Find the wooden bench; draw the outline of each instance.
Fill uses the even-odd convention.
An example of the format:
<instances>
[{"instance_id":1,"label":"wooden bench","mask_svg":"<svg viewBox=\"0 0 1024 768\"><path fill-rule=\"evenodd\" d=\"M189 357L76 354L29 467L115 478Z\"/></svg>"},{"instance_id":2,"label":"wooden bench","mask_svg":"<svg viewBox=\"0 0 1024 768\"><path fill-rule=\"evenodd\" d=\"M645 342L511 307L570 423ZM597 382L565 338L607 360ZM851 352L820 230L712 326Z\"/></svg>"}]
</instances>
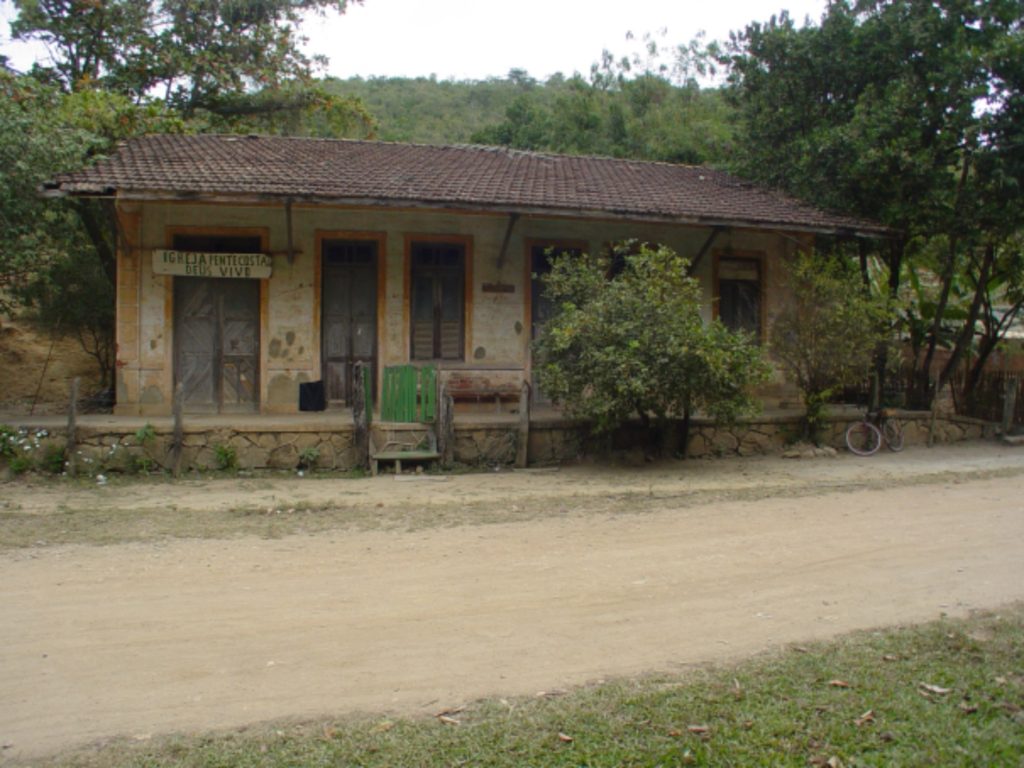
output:
<instances>
[{"instance_id":1,"label":"wooden bench","mask_svg":"<svg viewBox=\"0 0 1024 768\"><path fill-rule=\"evenodd\" d=\"M371 472L374 477L378 475L378 462L383 461L394 461L395 469L396 474L402 474L402 461L437 461L440 457L440 453L435 450L397 450L395 451L385 451L373 453L370 460L371 466Z\"/></svg>"},{"instance_id":2,"label":"wooden bench","mask_svg":"<svg viewBox=\"0 0 1024 768\"><path fill-rule=\"evenodd\" d=\"M455 402L493 402L499 410L502 402L517 402L520 397L522 385L520 381L510 380L506 377L494 379L483 373L473 371L471 372L452 372L447 375L444 387L446 393L450 395Z\"/></svg>"}]
</instances>

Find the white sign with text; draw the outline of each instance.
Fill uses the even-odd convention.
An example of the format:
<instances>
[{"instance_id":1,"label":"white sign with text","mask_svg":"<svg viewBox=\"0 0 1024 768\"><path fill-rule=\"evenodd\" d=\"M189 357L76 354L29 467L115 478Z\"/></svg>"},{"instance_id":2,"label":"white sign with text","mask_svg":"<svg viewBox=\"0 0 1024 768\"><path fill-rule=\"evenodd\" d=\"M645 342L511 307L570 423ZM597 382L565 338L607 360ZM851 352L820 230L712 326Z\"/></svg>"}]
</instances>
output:
<instances>
[{"instance_id":1,"label":"white sign with text","mask_svg":"<svg viewBox=\"0 0 1024 768\"><path fill-rule=\"evenodd\" d=\"M251 253L214 253L172 250L153 250L153 274L220 278L265 279L272 276L272 258L269 254Z\"/></svg>"}]
</instances>

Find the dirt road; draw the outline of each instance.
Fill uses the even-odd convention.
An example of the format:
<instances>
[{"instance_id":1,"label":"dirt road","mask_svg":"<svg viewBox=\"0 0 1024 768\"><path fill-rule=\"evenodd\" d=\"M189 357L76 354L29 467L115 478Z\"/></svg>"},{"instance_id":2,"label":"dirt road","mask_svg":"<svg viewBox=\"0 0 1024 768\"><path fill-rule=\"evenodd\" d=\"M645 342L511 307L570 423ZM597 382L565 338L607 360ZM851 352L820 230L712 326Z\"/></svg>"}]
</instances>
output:
<instances>
[{"instance_id":1,"label":"dirt road","mask_svg":"<svg viewBox=\"0 0 1024 768\"><path fill-rule=\"evenodd\" d=\"M799 462L771 459L695 462L634 471L592 467L537 473L459 476L447 481L231 480L56 492L15 485L0 487L3 503L31 514L103 503L131 510L168 501L188 509L320 501L364 506L461 505L530 511L522 520L405 530L340 530L277 539L163 540L105 546L36 547L0 553L0 760L25 758L117 735L135 736L230 727L271 718L363 711L432 712L485 695L529 694L601 679L743 656L790 641L823 638L858 628L923 620L1024 599L1024 450L978 444L859 459L843 457Z\"/></svg>"}]
</instances>

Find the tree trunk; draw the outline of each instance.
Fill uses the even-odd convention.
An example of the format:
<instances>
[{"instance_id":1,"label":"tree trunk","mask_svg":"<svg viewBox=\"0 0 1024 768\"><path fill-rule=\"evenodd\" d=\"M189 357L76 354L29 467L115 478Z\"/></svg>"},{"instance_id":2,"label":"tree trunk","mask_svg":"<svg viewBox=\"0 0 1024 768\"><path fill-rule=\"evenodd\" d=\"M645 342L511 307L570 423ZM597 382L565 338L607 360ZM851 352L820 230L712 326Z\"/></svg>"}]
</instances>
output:
<instances>
[{"instance_id":1,"label":"tree trunk","mask_svg":"<svg viewBox=\"0 0 1024 768\"><path fill-rule=\"evenodd\" d=\"M900 285L902 263L905 251L905 239L901 237L892 243L888 260L888 287L890 298L894 299L898 296ZM885 375L888 365L888 345L880 344L874 355L874 368L875 374L872 378L871 402L876 403L881 401L881 385L885 380ZM863 278L867 281L866 268L866 256L862 265Z\"/></svg>"},{"instance_id":2,"label":"tree trunk","mask_svg":"<svg viewBox=\"0 0 1024 768\"><path fill-rule=\"evenodd\" d=\"M691 418L691 412L689 407L684 408L680 431L680 435L681 445L680 454L683 460L688 459L688 453Z\"/></svg>"},{"instance_id":3,"label":"tree trunk","mask_svg":"<svg viewBox=\"0 0 1024 768\"><path fill-rule=\"evenodd\" d=\"M993 244L989 244L985 248L982 264L978 274L977 285L967 319L957 339L951 354L939 377L936 391L940 390L947 384L959 364L960 360L972 343L975 331L975 327L984 293L995 256L995 248Z\"/></svg>"},{"instance_id":4,"label":"tree trunk","mask_svg":"<svg viewBox=\"0 0 1024 768\"><path fill-rule=\"evenodd\" d=\"M932 398L942 387L941 383L931 388L930 372L941 331L941 326L955 274L956 252L959 243L956 231L950 233L946 257L942 271L940 293L928 338L925 356L915 376L918 394L929 393ZM968 149L964 154L960 175L953 203L952 220L955 226L971 164L971 155Z\"/></svg>"}]
</instances>

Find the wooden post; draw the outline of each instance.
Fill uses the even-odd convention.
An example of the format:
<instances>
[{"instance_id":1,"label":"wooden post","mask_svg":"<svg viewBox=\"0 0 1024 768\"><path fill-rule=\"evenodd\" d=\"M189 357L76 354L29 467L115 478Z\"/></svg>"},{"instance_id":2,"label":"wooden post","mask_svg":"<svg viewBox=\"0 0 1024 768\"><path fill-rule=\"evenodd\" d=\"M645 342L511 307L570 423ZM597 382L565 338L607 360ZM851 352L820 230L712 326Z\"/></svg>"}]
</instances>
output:
<instances>
[{"instance_id":1,"label":"wooden post","mask_svg":"<svg viewBox=\"0 0 1024 768\"><path fill-rule=\"evenodd\" d=\"M530 427L530 384L525 379L522 383L519 404L519 422L517 448L515 468L526 468L528 464L528 447Z\"/></svg>"},{"instance_id":2,"label":"wooden post","mask_svg":"<svg viewBox=\"0 0 1024 768\"><path fill-rule=\"evenodd\" d=\"M369 415L371 404L367 402L367 386L368 366L360 362L355 364L354 375L354 385L352 389L352 398L354 429L353 438L356 465L365 470L370 464L369 427Z\"/></svg>"},{"instance_id":3,"label":"wooden post","mask_svg":"<svg viewBox=\"0 0 1024 768\"><path fill-rule=\"evenodd\" d=\"M932 402L927 443L927 447L932 448L935 442L935 435L937 424L938 400L940 391L937 380L933 390Z\"/></svg>"},{"instance_id":4,"label":"wooden post","mask_svg":"<svg viewBox=\"0 0 1024 768\"><path fill-rule=\"evenodd\" d=\"M453 400L446 388L442 383L438 403L438 450L442 467L450 467L453 461L454 449L454 412Z\"/></svg>"},{"instance_id":5,"label":"wooden post","mask_svg":"<svg viewBox=\"0 0 1024 768\"><path fill-rule=\"evenodd\" d=\"M175 478L180 477L184 438L183 421L184 396L183 385L180 381L175 388L172 405L173 429L170 462L172 473Z\"/></svg>"},{"instance_id":6,"label":"wooden post","mask_svg":"<svg viewBox=\"0 0 1024 768\"><path fill-rule=\"evenodd\" d=\"M1005 435L1009 434L1013 426L1019 383L1018 377L1012 376L1006 379L1004 395L1002 421L1002 433Z\"/></svg>"},{"instance_id":7,"label":"wooden post","mask_svg":"<svg viewBox=\"0 0 1024 768\"><path fill-rule=\"evenodd\" d=\"M66 439L65 454L68 474L73 475L77 473L77 462L75 456L77 445L77 405L79 397L79 391L80 381L79 377L73 377L70 387L68 418L66 433Z\"/></svg>"}]
</instances>

